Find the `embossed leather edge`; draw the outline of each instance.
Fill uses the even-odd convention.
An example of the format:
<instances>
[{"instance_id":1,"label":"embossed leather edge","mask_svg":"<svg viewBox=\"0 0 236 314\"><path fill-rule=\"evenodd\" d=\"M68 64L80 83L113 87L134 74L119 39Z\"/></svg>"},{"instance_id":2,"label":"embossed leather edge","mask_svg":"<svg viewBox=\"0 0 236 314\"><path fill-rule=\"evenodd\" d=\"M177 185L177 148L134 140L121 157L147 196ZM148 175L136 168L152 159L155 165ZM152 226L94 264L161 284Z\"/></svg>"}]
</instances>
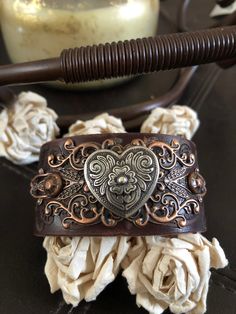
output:
<instances>
[{"instance_id":1,"label":"embossed leather edge","mask_svg":"<svg viewBox=\"0 0 236 314\"><path fill-rule=\"evenodd\" d=\"M35 212L35 234L39 236L55 235L80 236L78 235L96 236L128 235L132 236L149 235L172 235L185 232L205 232L206 226L203 202L203 198L206 192L205 182L199 171L196 150L194 143L182 137L158 134L128 133L110 134L86 135L60 139L44 144L41 150L39 166L39 174L31 181L31 193L37 200Z\"/></svg>"}]
</instances>

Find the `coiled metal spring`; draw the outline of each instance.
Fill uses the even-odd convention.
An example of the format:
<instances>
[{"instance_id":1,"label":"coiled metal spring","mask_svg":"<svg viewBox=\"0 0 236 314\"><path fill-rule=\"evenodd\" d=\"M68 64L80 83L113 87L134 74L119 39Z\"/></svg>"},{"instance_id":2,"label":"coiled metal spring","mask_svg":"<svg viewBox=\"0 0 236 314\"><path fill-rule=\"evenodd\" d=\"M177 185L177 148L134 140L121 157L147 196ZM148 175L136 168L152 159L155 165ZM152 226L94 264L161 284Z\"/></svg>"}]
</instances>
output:
<instances>
[{"instance_id":1,"label":"coiled metal spring","mask_svg":"<svg viewBox=\"0 0 236 314\"><path fill-rule=\"evenodd\" d=\"M115 43L90 46L64 50L61 55L61 70L63 74L63 79L68 83L81 82L116 77L134 75L161 70L165 70L198 64L202 64L236 57L236 26L224 27L194 32L170 34L171 35L163 35L153 38L146 38Z\"/></svg>"}]
</instances>

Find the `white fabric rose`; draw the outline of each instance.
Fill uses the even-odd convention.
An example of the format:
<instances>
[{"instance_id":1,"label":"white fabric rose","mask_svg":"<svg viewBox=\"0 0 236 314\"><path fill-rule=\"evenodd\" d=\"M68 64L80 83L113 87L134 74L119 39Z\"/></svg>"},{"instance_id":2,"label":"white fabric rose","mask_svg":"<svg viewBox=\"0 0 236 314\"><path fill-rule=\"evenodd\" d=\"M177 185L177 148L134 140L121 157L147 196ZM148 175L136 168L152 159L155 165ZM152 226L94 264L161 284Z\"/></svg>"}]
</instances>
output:
<instances>
[{"instance_id":1,"label":"white fabric rose","mask_svg":"<svg viewBox=\"0 0 236 314\"><path fill-rule=\"evenodd\" d=\"M44 241L44 247L47 251L47 260L45 268L45 273L49 282L52 293L61 289L65 302L77 306L81 300L93 301L107 285L114 280L120 269L121 263L127 253L130 245L128 237L46 237Z\"/></svg>"},{"instance_id":2,"label":"white fabric rose","mask_svg":"<svg viewBox=\"0 0 236 314\"><path fill-rule=\"evenodd\" d=\"M48 279L52 293L60 289L66 302L75 306L82 300L93 301L107 285L114 280L121 267L124 269L123 276L127 279L130 292L136 295L137 305L145 308L151 314L159 314L169 307L172 312L178 314L182 313L201 314L206 311L206 300L211 267L217 268L226 266L227 262L224 253L215 238L211 243L199 234L184 234L170 238L160 236L138 237L72 237L45 237L44 246L47 251L47 260L45 268L45 273ZM190 138L196 130L199 124L196 113L187 107L175 106L171 109L156 109L144 123L142 128L142 132L164 133L173 135L180 134ZM78 121L70 127L69 132L66 136L90 134L113 133L125 132L122 121L105 113L85 122Z\"/></svg>"},{"instance_id":3,"label":"white fabric rose","mask_svg":"<svg viewBox=\"0 0 236 314\"><path fill-rule=\"evenodd\" d=\"M129 289L132 294L136 294L136 301L138 306L142 306L152 314L159 314L169 307L172 312L176 314L186 313L197 314L203 314L206 310L206 302L210 273L210 268L221 268L226 266L228 262L222 249L216 239L210 242L204 237L198 234L182 234L177 237L172 238L157 236L141 238L137 238L135 245L131 247L127 255L122 264L124 269L123 276L128 280Z\"/></svg>"},{"instance_id":4,"label":"white fabric rose","mask_svg":"<svg viewBox=\"0 0 236 314\"><path fill-rule=\"evenodd\" d=\"M106 286L115 279L121 267L121 263L127 253L130 245L128 237L65 237L47 236L44 241L44 246L47 251L47 260L45 268L45 273L49 282L52 293L61 289L65 302L77 306L81 300L91 301L95 299ZM125 131L121 120L105 113L85 122L78 121L70 127L69 132L66 136L108 133L124 133Z\"/></svg>"},{"instance_id":5,"label":"white fabric rose","mask_svg":"<svg viewBox=\"0 0 236 314\"><path fill-rule=\"evenodd\" d=\"M200 123L197 116L197 113L189 107L185 106L175 105L170 108L160 108L154 109L147 119L146 119L142 125L141 130L142 133L159 133L173 135L184 135L187 139L191 139L197 130Z\"/></svg>"},{"instance_id":6,"label":"white fabric rose","mask_svg":"<svg viewBox=\"0 0 236 314\"><path fill-rule=\"evenodd\" d=\"M37 161L39 157L40 148L44 143L53 139L59 134L59 129L56 123L57 115L52 109L47 108L47 103L46 99L35 93L29 92L23 92L19 94L18 98L10 108L5 108L0 114L0 156L3 156L15 163L20 165L27 164Z\"/></svg>"},{"instance_id":7,"label":"white fabric rose","mask_svg":"<svg viewBox=\"0 0 236 314\"><path fill-rule=\"evenodd\" d=\"M124 133L125 131L124 127L122 123L121 119L115 117L108 114L108 113L104 113L102 114L97 116L93 119L85 121L78 120L73 124L70 126L68 134L64 135L67 136L83 135L90 134L94 134L115 133Z\"/></svg>"},{"instance_id":8,"label":"white fabric rose","mask_svg":"<svg viewBox=\"0 0 236 314\"><path fill-rule=\"evenodd\" d=\"M7 128L8 122L8 113L6 109L4 109L1 111L0 112L0 157L2 156L6 156L6 151L4 143L6 139L4 141L5 135L4 133ZM1 110L1 108L0 109Z\"/></svg>"},{"instance_id":9,"label":"white fabric rose","mask_svg":"<svg viewBox=\"0 0 236 314\"><path fill-rule=\"evenodd\" d=\"M224 15L228 15L234 13L236 10L236 1L234 1L230 6L229 4L226 8L225 6L224 8L219 5L216 5L213 9L210 14L210 17L214 18L215 17L223 16Z\"/></svg>"}]
</instances>

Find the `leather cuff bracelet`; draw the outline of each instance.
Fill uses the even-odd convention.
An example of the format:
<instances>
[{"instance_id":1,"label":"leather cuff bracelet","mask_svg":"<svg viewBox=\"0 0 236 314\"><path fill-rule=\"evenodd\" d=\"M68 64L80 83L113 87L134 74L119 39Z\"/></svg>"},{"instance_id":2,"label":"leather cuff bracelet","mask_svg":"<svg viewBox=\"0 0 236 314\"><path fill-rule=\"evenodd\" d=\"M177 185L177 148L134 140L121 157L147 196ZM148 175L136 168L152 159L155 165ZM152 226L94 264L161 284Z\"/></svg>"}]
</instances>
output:
<instances>
[{"instance_id":1,"label":"leather cuff bracelet","mask_svg":"<svg viewBox=\"0 0 236 314\"><path fill-rule=\"evenodd\" d=\"M91 236L128 235L132 236L143 235L171 235L186 232L202 232L206 230L203 202L203 197L206 192L205 181L199 172L195 147L194 143L178 136L135 133L124 133L120 134L109 134L87 135L64 138L49 142L42 146L39 165L39 174L33 178L31 185L31 193L33 197L37 198L35 234L40 236L51 235L60 235L75 236L84 235Z\"/></svg>"}]
</instances>

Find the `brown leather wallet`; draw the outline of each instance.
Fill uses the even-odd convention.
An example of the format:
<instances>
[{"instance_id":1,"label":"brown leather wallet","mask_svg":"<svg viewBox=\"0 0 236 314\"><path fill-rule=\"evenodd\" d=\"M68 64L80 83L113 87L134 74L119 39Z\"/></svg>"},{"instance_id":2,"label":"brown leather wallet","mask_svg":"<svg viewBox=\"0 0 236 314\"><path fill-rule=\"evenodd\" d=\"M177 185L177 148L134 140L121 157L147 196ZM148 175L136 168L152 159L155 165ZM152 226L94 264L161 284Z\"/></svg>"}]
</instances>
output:
<instances>
[{"instance_id":1,"label":"brown leather wallet","mask_svg":"<svg viewBox=\"0 0 236 314\"><path fill-rule=\"evenodd\" d=\"M36 213L35 234L39 236L54 235L79 236L101 236L124 235L136 236L141 235L172 235L187 232L202 232L206 230L203 199L206 192L205 181L199 172L195 144L182 137L157 134L131 133L124 133L120 134L107 134L85 135L59 139L47 143L42 146L39 165L39 174L31 181L31 195L37 199Z\"/></svg>"}]
</instances>

